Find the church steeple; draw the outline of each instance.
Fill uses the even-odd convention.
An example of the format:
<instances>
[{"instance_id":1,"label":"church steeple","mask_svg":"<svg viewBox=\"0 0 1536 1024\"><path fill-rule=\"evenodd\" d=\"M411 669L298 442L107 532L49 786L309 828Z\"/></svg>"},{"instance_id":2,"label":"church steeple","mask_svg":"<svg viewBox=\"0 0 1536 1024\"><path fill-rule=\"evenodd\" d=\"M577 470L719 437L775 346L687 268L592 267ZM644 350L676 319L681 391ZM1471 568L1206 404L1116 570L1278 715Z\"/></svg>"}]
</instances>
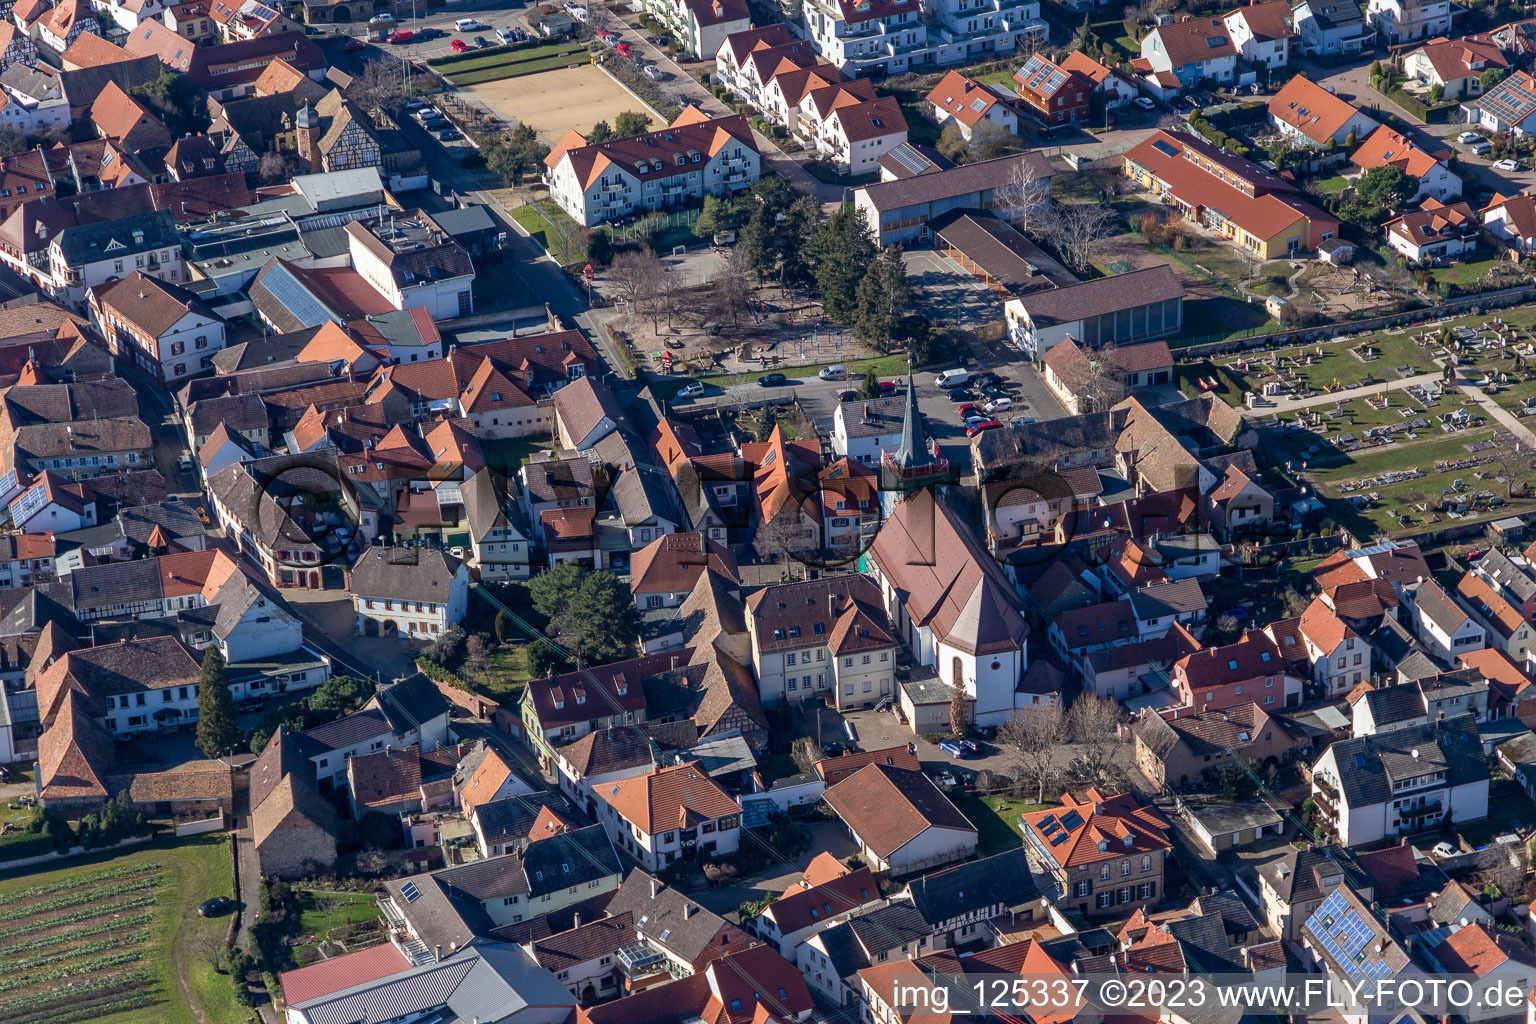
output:
<instances>
[{"instance_id":1,"label":"church steeple","mask_svg":"<svg viewBox=\"0 0 1536 1024\"><path fill-rule=\"evenodd\" d=\"M886 449L882 462L882 486L886 513L890 514L896 503L915 491L947 482L950 468L949 463L928 435L918 408L914 382L909 359L906 387L904 417L900 445L893 451Z\"/></svg>"}]
</instances>

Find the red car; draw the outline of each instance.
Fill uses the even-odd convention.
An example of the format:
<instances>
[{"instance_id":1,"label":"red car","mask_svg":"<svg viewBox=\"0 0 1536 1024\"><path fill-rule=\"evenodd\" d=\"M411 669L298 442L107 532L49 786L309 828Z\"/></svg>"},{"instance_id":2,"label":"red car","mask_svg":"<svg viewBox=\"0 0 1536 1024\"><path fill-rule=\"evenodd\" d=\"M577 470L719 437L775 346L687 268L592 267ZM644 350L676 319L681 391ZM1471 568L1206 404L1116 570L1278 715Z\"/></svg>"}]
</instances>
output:
<instances>
[{"instance_id":1,"label":"red car","mask_svg":"<svg viewBox=\"0 0 1536 1024\"><path fill-rule=\"evenodd\" d=\"M359 40L354 38L348 40L343 47L344 51L353 52L365 49L365 44Z\"/></svg>"},{"instance_id":2,"label":"red car","mask_svg":"<svg viewBox=\"0 0 1536 1024\"><path fill-rule=\"evenodd\" d=\"M878 384L880 395L886 396L894 395L897 391L899 386L897 382L893 381L882 381Z\"/></svg>"},{"instance_id":3,"label":"red car","mask_svg":"<svg viewBox=\"0 0 1536 1024\"><path fill-rule=\"evenodd\" d=\"M1002 427L1002 423L997 420L994 419L975 422L966 428L966 437L973 438L982 432L986 430Z\"/></svg>"},{"instance_id":4,"label":"red car","mask_svg":"<svg viewBox=\"0 0 1536 1024\"><path fill-rule=\"evenodd\" d=\"M470 48L465 42L459 39L454 39L451 43L451 49L456 53L462 53L468 51Z\"/></svg>"},{"instance_id":5,"label":"red car","mask_svg":"<svg viewBox=\"0 0 1536 1024\"><path fill-rule=\"evenodd\" d=\"M974 403L964 403L958 407L958 412L959 416L962 421L972 416L982 412L979 406Z\"/></svg>"},{"instance_id":6,"label":"red car","mask_svg":"<svg viewBox=\"0 0 1536 1024\"><path fill-rule=\"evenodd\" d=\"M620 41L615 48L618 55L622 57L630 57L632 52L630 47L626 42Z\"/></svg>"}]
</instances>

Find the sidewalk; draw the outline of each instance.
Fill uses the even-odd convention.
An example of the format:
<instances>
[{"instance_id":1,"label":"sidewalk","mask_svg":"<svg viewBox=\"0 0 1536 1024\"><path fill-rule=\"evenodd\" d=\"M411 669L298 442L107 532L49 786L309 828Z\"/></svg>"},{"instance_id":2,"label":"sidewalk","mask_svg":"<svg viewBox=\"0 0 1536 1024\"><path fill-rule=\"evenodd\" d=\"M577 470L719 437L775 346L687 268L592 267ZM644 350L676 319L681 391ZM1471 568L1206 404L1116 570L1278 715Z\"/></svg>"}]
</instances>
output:
<instances>
[{"instance_id":1,"label":"sidewalk","mask_svg":"<svg viewBox=\"0 0 1536 1024\"><path fill-rule=\"evenodd\" d=\"M1521 443L1536 451L1536 434L1512 413L1501 406L1481 388L1473 385L1459 385L1459 389L1478 403L1484 411L1512 434Z\"/></svg>"},{"instance_id":2,"label":"sidewalk","mask_svg":"<svg viewBox=\"0 0 1536 1024\"><path fill-rule=\"evenodd\" d=\"M1443 371L1439 370L1349 390L1319 394L1303 399L1286 399L1270 400L1268 404L1251 409L1242 408L1242 415L1256 419L1291 412L1310 407L1352 400L1392 390L1402 390L1415 385L1424 385L1443 380Z\"/></svg>"}]
</instances>

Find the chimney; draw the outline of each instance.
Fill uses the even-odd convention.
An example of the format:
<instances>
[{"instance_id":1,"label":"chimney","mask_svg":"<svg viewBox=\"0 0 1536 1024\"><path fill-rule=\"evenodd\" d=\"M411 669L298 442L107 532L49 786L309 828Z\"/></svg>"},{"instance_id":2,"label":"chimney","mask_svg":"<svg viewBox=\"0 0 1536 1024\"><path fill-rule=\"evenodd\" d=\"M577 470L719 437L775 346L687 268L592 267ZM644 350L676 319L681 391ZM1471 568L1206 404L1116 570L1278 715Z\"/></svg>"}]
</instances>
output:
<instances>
[{"instance_id":1,"label":"chimney","mask_svg":"<svg viewBox=\"0 0 1536 1024\"><path fill-rule=\"evenodd\" d=\"M663 884L657 879L653 877L650 884L651 894L652 900L656 899Z\"/></svg>"},{"instance_id":2,"label":"chimney","mask_svg":"<svg viewBox=\"0 0 1536 1024\"><path fill-rule=\"evenodd\" d=\"M695 909L694 905L688 902L684 907L684 919L686 920L690 919Z\"/></svg>"},{"instance_id":3,"label":"chimney","mask_svg":"<svg viewBox=\"0 0 1536 1024\"><path fill-rule=\"evenodd\" d=\"M573 914L573 928L579 928L582 924L582 916L579 910Z\"/></svg>"},{"instance_id":4,"label":"chimney","mask_svg":"<svg viewBox=\"0 0 1536 1024\"><path fill-rule=\"evenodd\" d=\"M437 961L441 961L441 944L434 944L434 959Z\"/></svg>"}]
</instances>

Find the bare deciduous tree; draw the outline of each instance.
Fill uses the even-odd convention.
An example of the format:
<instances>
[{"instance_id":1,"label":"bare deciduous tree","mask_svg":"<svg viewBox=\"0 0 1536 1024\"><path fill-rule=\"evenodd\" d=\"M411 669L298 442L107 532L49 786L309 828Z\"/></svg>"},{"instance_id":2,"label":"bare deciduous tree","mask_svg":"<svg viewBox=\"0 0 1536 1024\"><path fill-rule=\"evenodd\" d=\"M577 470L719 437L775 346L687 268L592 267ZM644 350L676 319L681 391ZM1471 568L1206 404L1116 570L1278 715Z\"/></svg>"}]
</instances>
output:
<instances>
[{"instance_id":1,"label":"bare deciduous tree","mask_svg":"<svg viewBox=\"0 0 1536 1024\"><path fill-rule=\"evenodd\" d=\"M626 251L615 256L611 264L608 276L629 305L631 313L640 312L648 295L653 295L660 286L663 264L654 251L647 249L640 251Z\"/></svg>"},{"instance_id":2,"label":"bare deciduous tree","mask_svg":"<svg viewBox=\"0 0 1536 1024\"><path fill-rule=\"evenodd\" d=\"M1094 695L1082 694L1072 705L1066 716L1066 733L1078 751L1073 763L1074 776L1082 785L1095 787L1107 794L1117 788L1123 780L1123 772L1115 760L1121 743L1118 730L1122 712L1119 703Z\"/></svg>"},{"instance_id":3,"label":"bare deciduous tree","mask_svg":"<svg viewBox=\"0 0 1536 1024\"><path fill-rule=\"evenodd\" d=\"M363 66L362 73L353 79L347 90L347 98L370 113L378 110L390 108L405 95L405 84L401 62L393 58L377 58L367 61Z\"/></svg>"},{"instance_id":4,"label":"bare deciduous tree","mask_svg":"<svg viewBox=\"0 0 1536 1024\"><path fill-rule=\"evenodd\" d=\"M813 737L806 736L795 739L791 749L791 756L796 766L803 772L809 773L814 763L822 759L825 755L823 750Z\"/></svg>"},{"instance_id":5,"label":"bare deciduous tree","mask_svg":"<svg viewBox=\"0 0 1536 1024\"><path fill-rule=\"evenodd\" d=\"M1016 160L1007 180L995 193L996 212L1011 222L1022 232L1027 234L1038 228L1042 209L1049 205L1049 179L1042 179L1037 171L1036 162L1026 156Z\"/></svg>"},{"instance_id":6,"label":"bare deciduous tree","mask_svg":"<svg viewBox=\"0 0 1536 1024\"><path fill-rule=\"evenodd\" d=\"M1058 703L1031 705L1015 710L997 731L996 742L1007 756L1015 777L1020 783L1035 788L1035 803L1042 803L1046 792L1056 776L1052 755L1066 733L1064 713Z\"/></svg>"},{"instance_id":7,"label":"bare deciduous tree","mask_svg":"<svg viewBox=\"0 0 1536 1024\"><path fill-rule=\"evenodd\" d=\"M733 252L732 256L715 276L711 282L708 316L715 324L722 324L728 320L732 326L738 325L741 311L745 308L750 296L751 287L746 275L738 263Z\"/></svg>"},{"instance_id":8,"label":"bare deciduous tree","mask_svg":"<svg viewBox=\"0 0 1536 1024\"><path fill-rule=\"evenodd\" d=\"M282 154L274 151L263 154L258 164L257 173L260 180L264 182L271 182L280 180L288 176L287 162Z\"/></svg>"},{"instance_id":9,"label":"bare deciduous tree","mask_svg":"<svg viewBox=\"0 0 1536 1024\"><path fill-rule=\"evenodd\" d=\"M1108 343L1099 349L1088 354L1091 372L1084 392L1092 411L1104 411L1112 408L1127 397L1128 391L1125 380L1125 372L1118 362L1116 345Z\"/></svg>"},{"instance_id":10,"label":"bare deciduous tree","mask_svg":"<svg viewBox=\"0 0 1536 1024\"><path fill-rule=\"evenodd\" d=\"M1056 203L1042 208L1040 230L1071 269L1080 273L1088 269L1102 239L1109 234L1115 214L1108 207L1095 203Z\"/></svg>"}]
</instances>

